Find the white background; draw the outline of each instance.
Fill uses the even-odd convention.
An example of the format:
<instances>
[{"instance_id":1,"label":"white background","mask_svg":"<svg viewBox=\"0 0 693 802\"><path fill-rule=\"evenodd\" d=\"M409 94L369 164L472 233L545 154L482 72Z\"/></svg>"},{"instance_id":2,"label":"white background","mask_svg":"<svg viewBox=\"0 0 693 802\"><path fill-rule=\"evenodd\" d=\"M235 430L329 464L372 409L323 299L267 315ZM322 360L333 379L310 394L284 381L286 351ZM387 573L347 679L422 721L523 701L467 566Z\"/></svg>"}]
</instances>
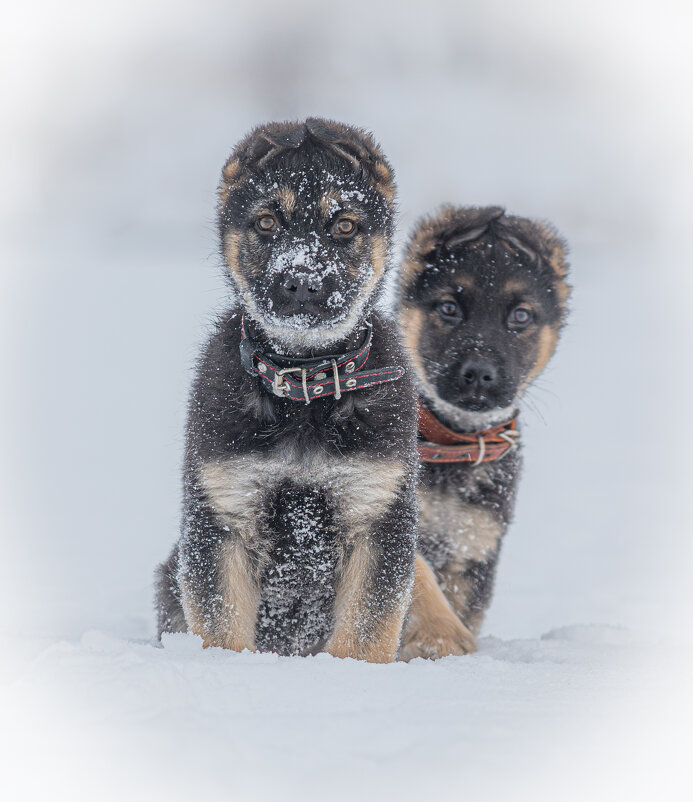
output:
<instances>
[{"instance_id":1,"label":"white background","mask_svg":"<svg viewBox=\"0 0 693 802\"><path fill-rule=\"evenodd\" d=\"M72 1L5 7L0 34L2 90L2 370L3 426L1 583L10 744L16 749L15 793L78 796L80 778L91 777L84 799L106 794L114 777L132 768L127 794L153 799L208 782L210 795L234 786L240 799L337 796L366 752L364 798L425 789L459 793L473 781L493 797L504 780L535 798L567 791L567 772L595 799L609 787L638 799L650 786L684 800L686 788L685 682L691 646L690 308L691 304L691 7L677 2L311 3L78 3ZM572 314L558 353L522 410L526 462L515 523L507 539L480 655L441 663L388 667L384 676L367 667L201 653L192 640L171 641L171 664L146 642L153 632L151 573L177 536L184 408L195 354L227 296L214 240L214 194L221 166L236 141L259 121L329 116L373 130L397 172L400 211L398 248L415 219L441 202L503 205L512 213L552 220L571 245ZM343 693L370 724L358 747L344 726L331 749L316 721L339 719ZM243 757L224 765L224 737ZM284 762L285 738L306 744ZM391 689L402 691L382 712L377 703ZM256 701L238 708L239 686ZM320 710L310 708L308 689L318 693ZM262 665L278 673L264 685ZM118 672L130 657L140 669ZM283 786L294 770L304 781Z\"/></svg>"}]
</instances>

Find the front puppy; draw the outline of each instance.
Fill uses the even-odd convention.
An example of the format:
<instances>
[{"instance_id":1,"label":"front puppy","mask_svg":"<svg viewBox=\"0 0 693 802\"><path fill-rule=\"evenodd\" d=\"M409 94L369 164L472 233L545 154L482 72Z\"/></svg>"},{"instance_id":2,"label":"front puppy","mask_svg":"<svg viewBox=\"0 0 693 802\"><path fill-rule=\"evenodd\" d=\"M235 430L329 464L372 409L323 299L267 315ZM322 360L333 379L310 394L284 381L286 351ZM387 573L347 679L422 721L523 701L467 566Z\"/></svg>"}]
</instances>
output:
<instances>
[{"instance_id":1,"label":"front puppy","mask_svg":"<svg viewBox=\"0 0 693 802\"><path fill-rule=\"evenodd\" d=\"M421 398L419 418L419 449L423 467L419 488L420 533L413 600L400 653L403 659L467 653L475 649L475 638L490 600L501 540L512 517L520 464L517 406L526 387L539 375L554 352L569 296L564 244L548 225L505 215L501 208L445 208L438 214L419 223L410 238L400 277L398 313L402 334L410 353Z\"/></svg>"},{"instance_id":2,"label":"front puppy","mask_svg":"<svg viewBox=\"0 0 693 802\"><path fill-rule=\"evenodd\" d=\"M203 638L204 645L302 655L324 650L336 656L388 663L395 658L411 588L416 523L415 392L394 324L373 309L388 267L395 190L392 172L376 144L366 132L325 120L310 119L303 123L270 124L255 129L235 150L224 168L219 193L219 231L223 257L239 306L222 317L200 361L189 408L184 476L184 506L181 538L167 562L159 569L158 598L159 632L190 630Z\"/></svg>"}]
</instances>

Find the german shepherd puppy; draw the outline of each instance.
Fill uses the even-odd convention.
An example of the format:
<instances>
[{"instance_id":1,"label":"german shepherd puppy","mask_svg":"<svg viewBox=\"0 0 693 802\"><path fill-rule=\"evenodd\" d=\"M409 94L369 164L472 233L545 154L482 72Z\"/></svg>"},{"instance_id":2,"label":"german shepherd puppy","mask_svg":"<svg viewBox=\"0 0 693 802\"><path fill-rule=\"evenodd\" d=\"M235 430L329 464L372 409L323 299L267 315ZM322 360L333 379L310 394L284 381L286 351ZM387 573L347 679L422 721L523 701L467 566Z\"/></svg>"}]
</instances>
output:
<instances>
[{"instance_id":1,"label":"german shepherd puppy","mask_svg":"<svg viewBox=\"0 0 693 802\"><path fill-rule=\"evenodd\" d=\"M167 562L158 569L158 633L190 630L203 638L204 645L302 655L323 650L333 655L386 663L395 659L412 586L416 527L416 392L394 322L375 309L389 264L395 197L394 175L377 144L364 131L326 120L309 118L305 123L273 123L256 128L236 148L224 167L219 191L218 222L222 258L238 303L219 320L199 362L189 405L181 537Z\"/></svg>"},{"instance_id":2,"label":"german shepherd puppy","mask_svg":"<svg viewBox=\"0 0 693 802\"><path fill-rule=\"evenodd\" d=\"M402 659L471 653L491 595L501 542L512 516L521 464L517 425L517 406L526 388L541 372L553 354L564 318L569 293L565 244L549 225L506 215L501 208L446 208L417 224L409 240L400 275L398 302L399 323L415 373L420 395L419 431L422 472L419 487L419 537L414 594L401 651Z\"/></svg>"}]
</instances>

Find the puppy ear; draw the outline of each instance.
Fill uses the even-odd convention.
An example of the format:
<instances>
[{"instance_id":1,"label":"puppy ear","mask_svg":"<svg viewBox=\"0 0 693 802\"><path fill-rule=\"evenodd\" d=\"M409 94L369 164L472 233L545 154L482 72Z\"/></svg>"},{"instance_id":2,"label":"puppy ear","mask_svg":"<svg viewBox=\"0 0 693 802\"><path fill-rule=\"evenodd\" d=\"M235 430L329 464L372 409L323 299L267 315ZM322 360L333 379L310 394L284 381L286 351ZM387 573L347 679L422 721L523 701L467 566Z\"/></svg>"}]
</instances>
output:
<instances>
[{"instance_id":1,"label":"puppy ear","mask_svg":"<svg viewBox=\"0 0 693 802\"><path fill-rule=\"evenodd\" d=\"M253 166L260 167L275 156L287 149L286 147L266 132L261 132L249 144L247 151L240 157L248 167Z\"/></svg>"},{"instance_id":2,"label":"puppy ear","mask_svg":"<svg viewBox=\"0 0 693 802\"><path fill-rule=\"evenodd\" d=\"M389 201L393 201L395 192L394 175L381 150L370 134L361 129L319 118L308 118L305 125L311 137L325 146L334 153L349 163L355 171L360 172L371 180L375 188Z\"/></svg>"},{"instance_id":3,"label":"puppy ear","mask_svg":"<svg viewBox=\"0 0 693 802\"><path fill-rule=\"evenodd\" d=\"M399 289L401 297L407 297L419 276L423 274L427 266L437 264L443 257L445 251L451 252L464 243L472 241L484 234L488 228L504 215L504 209L500 207L460 207L452 205L443 205L435 213L419 220L413 228L406 248L399 275Z\"/></svg>"},{"instance_id":4,"label":"puppy ear","mask_svg":"<svg viewBox=\"0 0 693 802\"><path fill-rule=\"evenodd\" d=\"M223 169L218 192L220 208L224 205L233 186L243 182L251 172L262 167L276 156L285 151L298 148L305 140L307 134L304 126L296 123L270 123L256 128L237 145Z\"/></svg>"},{"instance_id":5,"label":"puppy ear","mask_svg":"<svg viewBox=\"0 0 693 802\"><path fill-rule=\"evenodd\" d=\"M469 207L458 209L450 221L448 226L440 232L440 245L449 250L453 250L463 243L475 240L485 233L490 223L504 215L504 209L500 207L486 207L482 208Z\"/></svg>"},{"instance_id":6,"label":"puppy ear","mask_svg":"<svg viewBox=\"0 0 693 802\"><path fill-rule=\"evenodd\" d=\"M524 218L508 216L499 225L499 235L513 246L530 254L535 260L539 259L548 264L557 276L563 280L568 276L568 266L567 257L568 249L566 243L550 223L543 221L536 221Z\"/></svg>"},{"instance_id":7,"label":"puppy ear","mask_svg":"<svg viewBox=\"0 0 693 802\"><path fill-rule=\"evenodd\" d=\"M306 131L302 125L287 123L272 123L255 129L237 149L236 155L245 166L251 168L262 167L276 156L285 151L299 148L306 138Z\"/></svg>"}]
</instances>

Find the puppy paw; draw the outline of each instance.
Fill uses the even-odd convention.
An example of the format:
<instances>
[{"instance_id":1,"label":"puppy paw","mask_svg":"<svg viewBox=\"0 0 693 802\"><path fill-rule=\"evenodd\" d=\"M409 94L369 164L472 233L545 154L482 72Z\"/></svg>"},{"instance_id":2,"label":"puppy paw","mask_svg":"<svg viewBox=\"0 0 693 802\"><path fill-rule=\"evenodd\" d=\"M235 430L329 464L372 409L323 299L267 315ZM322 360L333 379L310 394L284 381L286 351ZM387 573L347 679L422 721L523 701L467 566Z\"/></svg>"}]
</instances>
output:
<instances>
[{"instance_id":1,"label":"puppy paw","mask_svg":"<svg viewBox=\"0 0 693 802\"><path fill-rule=\"evenodd\" d=\"M418 657L426 659L436 659L451 655L463 655L473 653L476 649L476 640L474 635L456 616L451 616L428 623L428 627L418 626L409 627L399 653L399 660L407 662Z\"/></svg>"}]
</instances>

